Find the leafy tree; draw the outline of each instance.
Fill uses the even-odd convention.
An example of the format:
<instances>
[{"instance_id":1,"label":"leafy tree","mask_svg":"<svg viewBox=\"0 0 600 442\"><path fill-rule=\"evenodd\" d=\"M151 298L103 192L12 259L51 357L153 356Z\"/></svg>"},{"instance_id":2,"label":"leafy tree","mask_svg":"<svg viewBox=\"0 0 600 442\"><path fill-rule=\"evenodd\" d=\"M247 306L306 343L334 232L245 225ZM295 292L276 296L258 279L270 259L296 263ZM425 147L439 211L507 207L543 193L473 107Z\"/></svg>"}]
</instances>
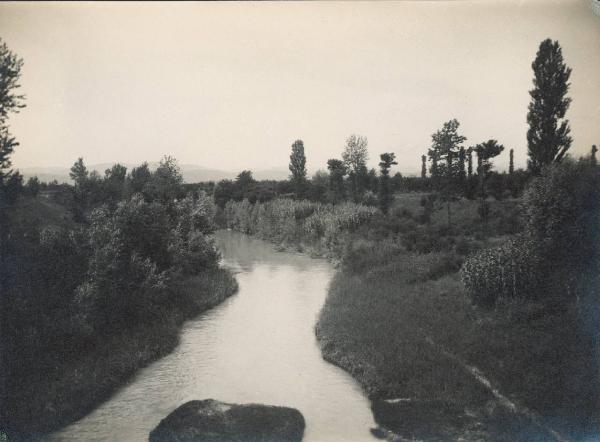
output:
<instances>
[{"instance_id":1,"label":"leafy tree","mask_svg":"<svg viewBox=\"0 0 600 442\"><path fill-rule=\"evenodd\" d=\"M12 204L16 201L23 190L23 176L17 171L10 173L5 180L1 190L5 193L8 203Z\"/></svg>"},{"instance_id":2,"label":"leafy tree","mask_svg":"<svg viewBox=\"0 0 600 442\"><path fill-rule=\"evenodd\" d=\"M381 160L379 164L380 168L379 204L380 208L383 213L387 214L392 200L392 195L390 189L390 182L389 173L392 166L398 164L395 160L395 153L384 153L379 156Z\"/></svg>"},{"instance_id":3,"label":"leafy tree","mask_svg":"<svg viewBox=\"0 0 600 442\"><path fill-rule=\"evenodd\" d=\"M251 170L244 170L238 174L235 181L236 191L235 200L240 200L244 198L247 198L251 191L253 191L256 184L256 181L253 176Z\"/></svg>"},{"instance_id":4,"label":"leafy tree","mask_svg":"<svg viewBox=\"0 0 600 442\"><path fill-rule=\"evenodd\" d=\"M367 171L366 163L368 159L368 142L366 137L359 136L352 134L346 141L346 145L342 154L342 158L349 175L351 193L354 200L358 201L362 193L365 189L365 178L368 172Z\"/></svg>"},{"instance_id":5,"label":"leafy tree","mask_svg":"<svg viewBox=\"0 0 600 442\"><path fill-rule=\"evenodd\" d=\"M363 181L364 189L369 190L374 192L378 192L379 188L379 179L377 175L377 171L373 168L371 168L365 176L364 174Z\"/></svg>"},{"instance_id":6,"label":"leafy tree","mask_svg":"<svg viewBox=\"0 0 600 442\"><path fill-rule=\"evenodd\" d=\"M9 49L5 43L0 39L0 189L11 174L11 162L10 157L18 143L10 133L7 123L8 117L10 113L16 113L25 106L24 101L24 95L17 94L16 90L20 87L19 82L23 61L13 53Z\"/></svg>"},{"instance_id":7,"label":"leafy tree","mask_svg":"<svg viewBox=\"0 0 600 442\"><path fill-rule=\"evenodd\" d=\"M530 92L531 100L527 117L529 128L527 133L529 161L527 166L534 174L538 174L543 166L560 161L571 146L572 140L570 133L569 121L564 118L571 101L566 95L570 85L569 81L571 70L564 62L561 48L558 42L547 39L541 43L532 66L534 73L533 83L534 87Z\"/></svg>"},{"instance_id":8,"label":"leafy tree","mask_svg":"<svg viewBox=\"0 0 600 442\"><path fill-rule=\"evenodd\" d=\"M292 152L290 156L290 161L289 168L292 174L291 179L295 189L296 197L301 197L306 186L306 159L304 151L303 140L296 140L292 145Z\"/></svg>"},{"instance_id":9,"label":"leafy tree","mask_svg":"<svg viewBox=\"0 0 600 442\"><path fill-rule=\"evenodd\" d=\"M509 173L511 176L514 172L514 149L510 149L509 154Z\"/></svg>"},{"instance_id":10,"label":"leafy tree","mask_svg":"<svg viewBox=\"0 0 600 442\"><path fill-rule=\"evenodd\" d=\"M472 154L473 150L471 147L467 149L467 158L468 162L467 173L467 177L470 179L472 177L473 173L473 159Z\"/></svg>"},{"instance_id":11,"label":"leafy tree","mask_svg":"<svg viewBox=\"0 0 600 442\"><path fill-rule=\"evenodd\" d=\"M310 182L309 195L310 200L314 201L325 202L326 196L329 186L329 175L326 171L318 170L312 177ZM342 184L343 187L343 181Z\"/></svg>"},{"instance_id":12,"label":"leafy tree","mask_svg":"<svg viewBox=\"0 0 600 442\"><path fill-rule=\"evenodd\" d=\"M117 163L110 168L105 170L105 179L108 180L114 181L122 185L125 181L127 173L127 168L122 165Z\"/></svg>"},{"instance_id":13,"label":"leafy tree","mask_svg":"<svg viewBox=\"0 0 600 442\"><path fill-rule=\"evenodd\" d=\"M243 189L249 188L248 187L253 184L257 181L253 178L252 171L248 170L244 170L238 174L235 183Z\"/></svg>"},{"instance_id":14,"label":"leafy tree","mask_svg":"<svg viewBox=\"0 0 600 442\"><path fill-rule=\"evenodd\" d=\"M477 155L477 176L479 191L480 205L478 209L479 214L484 223L487 223L487 218L489 210L489 207L486 200L487 195L485 185L485 175L486 170L484 166L484 148L481 144L474 148Z\"/></svg>"},{"instance_id":15,"label":"leafy tree","mask_svg":"<svg viewBox=\"0 0 600 442\"><path fill-rule=\"evenodd\" d=\"M327 165L329 172L329 199L334 203L342 201L345 197L344 177L347 172L344 162L338 159L328 159Z\"/></svg>"},{"instance_id":16,"label":"leafy tree","mask_svg":"<svg viewBox=\"0 0 600 442\"><path fill-rule=\"evenodd\" d=\"M122 198L124 194L127 171L126 167L120 164L115 164L110 168L105 170L104 186L105 196L106 199L114 204Z\"/></svg>"},{"instance_id":17,"label":"leafy tree","mask_svg":"<svg viewBox=\"0 0 600 442\"><path fill-rule=\"evenodd\" d=\"M597 161L596 154L598 150L597 146L595 145L593 145L591 151L591 155L590 159L593 166L597 165Z\"/></svg>"},{"instance_id":18,"label":"leafy tree","mask_svg":"<svg viewBox=\"0 0 600 442\"><path fill-rule=\"evenodd\" d=\"M491 139L487 141L476 145L473 149L478 153L478 157L481 161L481 167L483 167L483 176L489 173L493 168L491 161L491 159L497 156L504 150L504 146L498 143L497 140ZM479 169L477 173L480 173Z\"/></svg>"},{"instance_id":19,"label":"leafy tree","mask_svg":"<svg viewBox=\"0 0 600 442\"><path fill-rule=\"evenodd\" d=\"M421 174L421 178L426 178L427 170L426 163L426 159L427 159L426 155L422 155L421 159L422 161Z\"/></svg>"},{"instance_id":20,"label":"leafy tree","mask_svg":"<svg viewBox=\"0 0 600 442\"><path fill-rule=\"evenodd\" d=\"M38 195L40 190L41 184L37 176L34 176L29 178L25 186L26 191L29 195L34 196L34 197Z\"/></svg>"},{"instance_id":21,"label":"leafy tree","mask_svg":"<svg viewBox=\"0 0 600 442\"><path fill-rule=\"evenodd\" d=\"M89 175L89 173L85 165L82 157L80 157L73 165L70 170L69 176L73 180L76 187L84 188L84 187Z\"/></svg>"},{"instance_id":22,"label":"leafy tree","mask_svg":"<svg viewBox=\"0 0 600 442\"><path fill-rule=\"evenodd\" d=\"M466 137L458 134L458 129L460 124L455 118L444 123L443 128L432 134L432 145L428 152L429 157L432 162L431 173L432 177L436 178L451 175L455 175L456 170L451 170L448 175L447 168L454 169L459 150L466 139ZM451 161L448 161L448 154L450 154Z\"/></svg>"},{"instance_id":23,"label":"leafy tree","mask_svg":"<svg viewBox=\"0 0 600 442\"><path fill-rule=\"evenodd\" d=\"M172 206L176 199L183 197L184 194L182 185L183 183L183 177L180 168L175 159L169 156L165 156L160 162L158 168L152 174L151 189L152 187L152 195L161 202L166 204L170 207Z\"/></svg>"},{"instance_id":24,"label":"leafy tree","mask_svg":"<svg viewBox=\"0 0 600 442\"><path fill-rule=\"evenodd\" d=\"M70 170L69 176L74 182L72 207L71 208L75 221L79 222L83 222L85 217L85 212L87 209L90 201L88 189L89 179L89 173L85 165L82 157L80 157L73 165Z\"/></svg>"},{"instance_id":25,"label":"leafy tree","mask_svg":"<svg viewBox=\"0 0 600 442\"><path fill-rule=\"evenodd\" d=\"M466 157L466 153L465 148L461 146L459 150L458 159L458 176L462 187L464 185L466 178L465 163Z\"/></svg>"},{"instance_id":26,"label":"leafy tree","mask_svg":"<svg viewBox=\"0 0 600 442\"><path fill-rule=\"evenodd\" d=\"M145 162L138 167L134 167L131 171L128 178L128 183L131 193L142 193L146 187L150 182L152 178L152 175L147 163Z\"/></svg>"},{"instance_id":27,"label":"leafy tree","mask_svg":"<svg viewBox=\"0 0 600 442\"><path fill-rule=\"evenodd\" d=\"M223 209L228 201L234 199L236 187L235 183L231 180L224 179L218 182L215 188L214 195L214 200L216 205L222 209Z\"/></svg>"}]
</instances>

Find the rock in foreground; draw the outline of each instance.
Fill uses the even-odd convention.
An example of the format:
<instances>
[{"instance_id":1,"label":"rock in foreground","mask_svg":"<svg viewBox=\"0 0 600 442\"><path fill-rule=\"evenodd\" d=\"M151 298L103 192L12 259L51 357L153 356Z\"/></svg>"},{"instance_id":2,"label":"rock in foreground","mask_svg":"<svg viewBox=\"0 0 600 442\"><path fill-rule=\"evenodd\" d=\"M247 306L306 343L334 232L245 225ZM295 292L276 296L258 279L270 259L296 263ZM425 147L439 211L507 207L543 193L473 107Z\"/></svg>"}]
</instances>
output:
<instances>
[{"instance_id":1,"label":"rock in foreground","mask_svg":"<svg viewBox=\"0 0 600 442\"><path fill-rule=\"evenodd\" d=\"M301 441L304 433L305 423L303 416L299 411L293 408L270 406L255 404L244 404L240 405L221 402L211 399L187 402L168 415L150 434L149 442L189 442L193 441L220 442L276 442Z\"/></svg>"}]
</instances>

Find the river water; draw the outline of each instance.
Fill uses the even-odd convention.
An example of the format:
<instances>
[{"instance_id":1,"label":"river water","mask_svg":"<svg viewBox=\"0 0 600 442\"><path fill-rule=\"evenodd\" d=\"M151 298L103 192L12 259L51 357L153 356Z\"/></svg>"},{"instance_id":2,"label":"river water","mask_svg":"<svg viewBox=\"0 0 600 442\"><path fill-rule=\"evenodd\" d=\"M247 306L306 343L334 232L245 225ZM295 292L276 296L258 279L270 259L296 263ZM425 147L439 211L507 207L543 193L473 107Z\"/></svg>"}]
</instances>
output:
<instances>
[{"instance_id":1,"label":"river water","mask_svg":"<svg viewBox=\"0 0 600 442\"><path fill-rule=\"evenodd\" d=\"M149 432L174 409L188 400L211 398L234 403L260 403L298 408L306 419L305 441L352 441L373 440L369 430L374 424L368 401L357 384L347 373L323 360L314 335L314 327L334 271L327 261L300 254L276 251L270 244L235 232L219 231L214 235L223 257L223 265L235 272L240 291L220 305L184 325L179 346L170 354L139 371L131 381L87 416L53 435L52 441L147 441Z\"/></svg>"}]
</instances>

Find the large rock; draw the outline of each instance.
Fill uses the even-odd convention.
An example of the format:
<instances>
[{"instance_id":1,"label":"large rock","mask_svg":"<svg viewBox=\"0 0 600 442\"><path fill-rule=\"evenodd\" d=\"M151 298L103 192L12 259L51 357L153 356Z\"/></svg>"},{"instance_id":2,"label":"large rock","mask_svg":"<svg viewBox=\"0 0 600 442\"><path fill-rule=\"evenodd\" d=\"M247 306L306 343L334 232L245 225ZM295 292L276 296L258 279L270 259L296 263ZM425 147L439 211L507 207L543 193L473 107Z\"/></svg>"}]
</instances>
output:
<instances>
[{"instance_id":1,"label":"large rock","mask_svg":"<svg viewBox=\"0 0 600 442\"><path fill-rule=\"evenodd\" d=\"M239 405L220 402L212 399L187 402L168 415L150 434L149 442L182 442L186 441L227 442L276 442L301 441L304 433L305 423L303 416L298 410L292 408L250 404Z\"/></svg>"}]
</instances>

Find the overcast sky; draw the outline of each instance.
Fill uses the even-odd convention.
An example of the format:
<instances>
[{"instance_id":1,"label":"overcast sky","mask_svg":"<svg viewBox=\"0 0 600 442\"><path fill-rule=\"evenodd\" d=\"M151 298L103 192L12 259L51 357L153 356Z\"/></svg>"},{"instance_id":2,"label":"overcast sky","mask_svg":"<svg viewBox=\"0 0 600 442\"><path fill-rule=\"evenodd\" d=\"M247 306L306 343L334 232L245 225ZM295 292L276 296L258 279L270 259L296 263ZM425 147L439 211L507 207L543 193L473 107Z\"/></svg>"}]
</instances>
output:
<instances>
[{"instance_id":1,"label":"overcast sky","mask_svg":"<svg viewBox=\"0 0 600 442\"><path fill-rule=\"evenodd\" d=\"M600 144L600 17L593 15L586 0L506 1L238 3L119 4L51 3L0 3L0 36L24 61L22 89L27 96L27 108L9 121L21 145L13 156L15 167L69 166L81 155L87 163L156 161L166 153L183 163L227 170L287 168L291 143L298 138L304 140L309 169L324 168L327 159L340 156L346 137L354 132L369 137L370 165L376 166L380 152L396 152L401 172L416 172L434 131L450 118L457 118L469 146L493 137L515 152L517 167L526 164L526 115L532 78L531 65L540 42L547 37L560 41L566 62L573 69L569 115L574 141L571 151L577 155L588 151L592 143ZM498 161L501 168L508 162L508 151Z\"/></svg>"}]
</instances>

